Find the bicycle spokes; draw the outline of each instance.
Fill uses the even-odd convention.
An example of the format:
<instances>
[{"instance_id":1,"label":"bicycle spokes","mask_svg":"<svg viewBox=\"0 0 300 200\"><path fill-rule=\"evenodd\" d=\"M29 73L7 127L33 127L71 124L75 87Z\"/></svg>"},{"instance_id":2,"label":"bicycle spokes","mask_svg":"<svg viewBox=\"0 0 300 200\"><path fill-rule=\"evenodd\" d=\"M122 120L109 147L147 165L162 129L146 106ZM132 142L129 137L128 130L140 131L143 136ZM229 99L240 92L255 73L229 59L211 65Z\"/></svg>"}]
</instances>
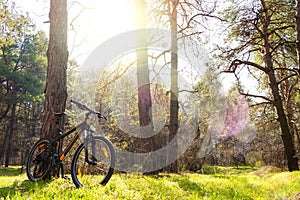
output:
<instances>
[{"instance_id":1,"label":"bicycle spokes","mask_svg":"<svg viewBox=\"0 0 300 200\"><path fill-rule=\"evenodd\" d=\"M46 175L49 170L51 166L52 158L51 160L52 150L51 145L51 141L47 139L41 139L35 144L30 153L28 159L26 168L26 172L28 177L31 181L37 181L41 179Z\"/></svg>"},{"instance_id":2,"label":"bicycle spokes","mask_svg":"<svg viewBox=\"0 0 300 200\"><path fill-rule=\"evenodd\" d=\"M88 145L81 145L75 154L72 164L72 176L73 180L77 187L86 186L86 187L95 186L99 184L105 185L113 173L113 169L115 157L113 147L109 141L102 137L95 137L93 143L92 142Z\"/></svg>"}]
</instances>

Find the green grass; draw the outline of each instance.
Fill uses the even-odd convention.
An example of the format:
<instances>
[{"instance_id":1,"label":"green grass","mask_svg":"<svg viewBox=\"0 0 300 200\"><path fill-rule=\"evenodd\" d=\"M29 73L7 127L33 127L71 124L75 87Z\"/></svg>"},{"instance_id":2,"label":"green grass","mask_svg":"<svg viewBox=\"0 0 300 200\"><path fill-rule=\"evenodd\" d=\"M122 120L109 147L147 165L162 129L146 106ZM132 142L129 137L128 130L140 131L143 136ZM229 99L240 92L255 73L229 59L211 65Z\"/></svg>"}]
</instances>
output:
<instances>
[{"instance_id":1,"label":"green grass","mask_svg":"<svg viewBox=\"0 0 300 200\"><path fill-rule=\"evenodd\" d=\"M227 167L205 167L203 170L204 174L194 174L190 173L176 174L161 174L158 176L143 176L139 174L114 174L107 185L88 189L84 188L76 189L72 181L61 179L56 179L52 181L33 183L29 182L24 174L18 176L9 173L14 172L15 168L11 168L5 174L1 169L0 184L0 200L13 199L76 199L126 199L130 200L155 199L192 199L190 200L199 199L243 199L247 200L254 199L260 200L281 199L288 199L295 200L300 198L300 172L280 172L272 173L265 169L266 173L254 173L252 168L243 168L239 169Z\"/></svg>"},{"instance_id":2,"label":"green grass","mask_svg":"<svg viewBox=\"0 0 300 200\"><path fill-rule=\"evenodd\" d=\"M11 167L3 168L5 167L0 167L0 176L14 176L18 175L24 171L22 170L26 170L24 168L17 166L9 166Z\"/></svg>"}]
</instances>

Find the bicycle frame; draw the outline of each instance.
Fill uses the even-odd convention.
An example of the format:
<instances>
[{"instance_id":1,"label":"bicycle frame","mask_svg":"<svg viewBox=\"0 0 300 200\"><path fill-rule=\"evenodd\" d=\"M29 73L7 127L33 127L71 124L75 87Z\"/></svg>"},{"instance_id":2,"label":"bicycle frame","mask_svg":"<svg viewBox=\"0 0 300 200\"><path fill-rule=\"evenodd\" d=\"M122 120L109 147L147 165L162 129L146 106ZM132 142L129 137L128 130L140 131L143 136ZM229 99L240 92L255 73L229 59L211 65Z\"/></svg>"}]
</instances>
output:
<instances>
[{"instance_id":1,"label":"bicycle frame","mask_svg":"<svg viewBox=\"0 0 300 200\"><path fill-rule=\"evenodd\" d=\"M57 118L57 123L58 127L57 131L58 133L58 137L53 140L50 144L50 146L57 148L52 150L56 153L54 153L54 162L55 166L60 166L61 168L61 174L63 178L64 176L64 167L62 162L65 158L71 149L79 138L80 133L84 132L84 139L83 143L84 143L86 147L85 152L85 161L90 165L95 165L97 162L97 160L94 155L95 155L95 146L93 138L94 136L93 132L90 128L90 120L89 115L92 113L88 112L90 113L86 113L86 116L84 121L63 133L61 130L62 114L64 113L54 114ZM69 142L66 147L62 152L62 139L68 136L76 131L76 134L72 137L70 142ZM88 150L87 145L90 138L91 136L92 146L92 158L91 161L88 157ZM88 132L92 132L92 134L88 134ZM57 144L54 147L53 144Z\"/></svg>"},{"instance_id":2,"label":"bicycle frame","mask_svg":"<svg viewBox=\"0 0 300 200\"><path fill-rule=\"evenodd\" d=\"M79 138L80 133L81 133L84 131L90 130L89 129L90 120L87 115L85 119L82 123L81 123L70 129L64 133L61 133L61 131L58 132L60 133L59 136L52 142L58 142L58 148L57 155L59 159L58 162L62 162L66 156L69 152L72 147L73 147L75 143ZM60 152L62 148L62 139L68 136L74 132L78 132L71 138L71 140L67 145L65 149L61 152ZM59 128L60 130L60 127Z\"/></svg>"}]
</instances>

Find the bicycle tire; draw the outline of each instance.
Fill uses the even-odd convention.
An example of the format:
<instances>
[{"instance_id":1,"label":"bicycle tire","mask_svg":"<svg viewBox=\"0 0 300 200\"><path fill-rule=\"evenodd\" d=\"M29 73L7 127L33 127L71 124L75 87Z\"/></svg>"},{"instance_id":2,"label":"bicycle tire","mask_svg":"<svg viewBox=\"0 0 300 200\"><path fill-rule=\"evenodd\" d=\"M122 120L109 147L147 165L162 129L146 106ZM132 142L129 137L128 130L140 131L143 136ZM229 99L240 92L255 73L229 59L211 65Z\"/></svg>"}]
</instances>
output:
<instances>
[{"instance_id":1,"label":"bicycle tire","mask_svg":"<svg viewBox=\"0 0 300 200\"><path fill-rule=\"evenodd\" d=\"M35 182L40 180L44 178L48 173L51 167L52 149L49 145L52 143L52 140L47 138L43 138L36 142L29 154L26 165L26 170L27 176L30 181Z\"/></svg>"},{"instance_id":2,"label":"bicycle tire","mask_svg":"<svg viewBox=\"0 0 300 200\"><path fill-rule=\"evenodd\" d=\"M92 187L96 186L100 184L105 186L110 179L114 171L115 159L115 154L113 146L110 141L105 138L101 136L95 136L94 139L96 151L95 152L95 157L97 161L93 163L88 163L86 160L86 149L88 152L88 156L91 160L91 152L87 146L83 143L79 146L74 155L72 161L71 169L71 173L72 179L77 188L82 187Z\"/></svg>"}]
</instances>

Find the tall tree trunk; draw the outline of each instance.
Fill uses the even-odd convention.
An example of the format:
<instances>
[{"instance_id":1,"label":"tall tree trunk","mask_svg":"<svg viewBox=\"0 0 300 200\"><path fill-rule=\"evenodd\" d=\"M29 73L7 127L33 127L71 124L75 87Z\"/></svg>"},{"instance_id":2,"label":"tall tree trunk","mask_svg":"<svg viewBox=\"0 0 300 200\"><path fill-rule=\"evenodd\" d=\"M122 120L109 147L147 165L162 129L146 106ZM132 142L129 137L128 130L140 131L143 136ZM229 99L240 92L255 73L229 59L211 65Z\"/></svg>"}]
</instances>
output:
<instances>
[{"instance_id":1,"label":"tall tree trunk","mask_svg":"<svg viewBox=\"0 0 300 200\"><path fill-rule=\"evenodd\" d=\"M14 130L14 128L16 120L16 104L15 102L12 106L11 117L9 127L8 135L7 146L5 158L5 167L8 167L9 165L10 158L11 152L12 141Z\"/></svg>"},{"instance_id":2,"label":"tall tree trunk","mask_svg":"<svg viewBox=\"0 0 300 200\"><path fill-rule=\"evenodd\" d=\"M67 62L68 58L67 41L67 0L50 0L50 32L48 49L47 53L48 63L46 83L44 109L45 109L44 116L43 124L41 130L41 137L53 137L51 138L57 137L55 120L54 116L54 112L63 112L65 109L67 94L66 78ZM52 172L53 175L56 172Z\"/></svg>"},{"instance_id":3,"label":"tall tree trunk","mask_svg":"<svg viewBox=\"0 0 300 200\"><path fill-rule=\"evenodd\" d=\"M135 2L137 25L139 29L137 37L137 47L145 47L142 49L138 49L136 53L137 59L137 71L138 93L138 103L139 117L140 129L142 137L152 136L154 131L152 117L152 104L149 73L148 58L146 38L146 30L144 30L146 26L146 19L145 14L146 4L145 0L135 0ZM151 169L155 168L156 162L151 156L145 158L143 162L143 174L146 175L152 174L156 174L158 171ZM145 140L144 139L140 140L146 142L145 144L139 144L141 149L149 155L155 150L155 141L153 137L150 137Z\"/></svg>"},{"instance_id":4,"label":"tall tree trunk","mask_svg":"<svg viewBox=\"0 0 300 200\"><path fill-rule=\"evenodd\" d=\"M37 105L36 103L32 103L32 107L30 115L31 115L31 119L30 128L29 130L31 134L30 137L35 137L37 135L36 132L38 119L37 118Z\"/></svg>"},{"instance_id":5,"label":"tall tree trunk","mask_svg":"<svg viewBox=\"0 0 300 200\"><path fill-rule=\"evenodd\" d=\"M52 137L56 137L55 133L56 127L53 112L63 112L65 109L66 100L67 96L66 75L68 55L67 44L67 0L51 0L50 11L50 31L49 44L47 53L48 63L44 106L45 111L44 120L42 127L42 137L48 136Z\"/></svg>"},{"instance_id":6,"label":"tall tree trunk","mask_svg":"<svg viewBox=\"0 0 300 200\"><path fill-rule=\"evenodd\" d=\"M178 94L179 96L178 87L178 58L177 31L177 8L179 1L177 0L171 0L171 12L169 16L170 20L171 28L171 81L170 104L170 112L169 131L169 135L168 142L169 142L173 139L174 139L178 131L179 126L178 115L179 108L178 101ZM176 141L174 146L170 150L168 157L171 159L176 157L177 159L177 152L178 146ZM177 173L178 171L177 160L174 161L174 162L170 164L171 165L167 167L167 171L173 173Z\"/></svg>"},{"instance_id":7,"label":"tall tree trunk","mask_svg":"<svg viewBox=\"0 0 300 200\"><path fill-rule=\"evenodd\" d=\"M298 71L300 75L300 0L296 0L296 45L297 57Z\"/></svg>"},{"instance_id":8,"label":"tall tree trunk","mask_svg":"<svg viewBox=\"0 0 300 200\"><path fill-rule=\"evenodd\" d=\"M274 70L271 70L268 74L270 82L271 90L274 98L273 103L276 109L278 117L278 120L280 124L282 134L281 136L284 146L288 162L288 167L289 171L299 170L298 162L298 158L295 155L295 150L293 140L293 138L291 134L287 119L284 109L281 97L279 91L278 83L277 83L275 75Z\"/></svg>"},{"instance_id":9,"label":"tall tree trunk","mask_svg":"<svg viewBox=\"0 0 300 200\"><path fill-rule=\"evenodd\" d=\"M267 70L266 71L268 76L273 97L273 104L275 107L277 112L278 118L280 125L282 134L281 136L284 146L288 162L288 167L289 171L299 170L298 159L295 155L295 150L293 140L288 123L281 96L279 90L277 79L276 81L275 71L273 67L273 61L270 42L269 41L269 35L268 28L270 24L271 16L269 13L264 0L261 0L262 7L265 9L265 19L262 30L264 45L265 54L264 55L264 61L266 65Z\"/></svg>"},{"instance_id":10,"label":"tall tree trunk","mask_svg":"<svg viewBox=\"0 0 300 200\"><path fill-rule=\"evenodd\" d=\"M4 160L5 149L7 145L6 146L7 142L9 133L9 125L6 125L6 123L3 123L3 127L0 134L5 136L2 139L2 144L0 150L0 165L2 165Z\"/></svg>"}]
</instances>

